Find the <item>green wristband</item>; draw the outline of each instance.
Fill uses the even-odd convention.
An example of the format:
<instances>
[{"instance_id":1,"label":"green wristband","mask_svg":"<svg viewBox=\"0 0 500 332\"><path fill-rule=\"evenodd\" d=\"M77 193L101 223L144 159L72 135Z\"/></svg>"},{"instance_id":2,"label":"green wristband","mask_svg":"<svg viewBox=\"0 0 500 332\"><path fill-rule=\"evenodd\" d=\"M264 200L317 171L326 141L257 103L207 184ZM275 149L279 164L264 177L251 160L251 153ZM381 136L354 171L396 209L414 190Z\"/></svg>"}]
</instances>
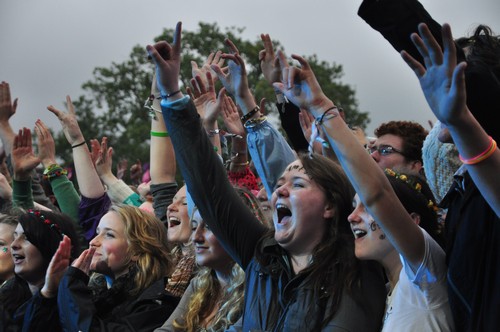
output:
<instances>
[{"instance_id":1,"label":"green wristband","mask_svg":"<svg viewBox=\"0 0 500 332\"><path fill-rule=\"evenodd\" d=\"M158 137L169 137L169 133L167 132L161 132L151 131L150 134L151 136Z\"/></svg>"}]
</instances>

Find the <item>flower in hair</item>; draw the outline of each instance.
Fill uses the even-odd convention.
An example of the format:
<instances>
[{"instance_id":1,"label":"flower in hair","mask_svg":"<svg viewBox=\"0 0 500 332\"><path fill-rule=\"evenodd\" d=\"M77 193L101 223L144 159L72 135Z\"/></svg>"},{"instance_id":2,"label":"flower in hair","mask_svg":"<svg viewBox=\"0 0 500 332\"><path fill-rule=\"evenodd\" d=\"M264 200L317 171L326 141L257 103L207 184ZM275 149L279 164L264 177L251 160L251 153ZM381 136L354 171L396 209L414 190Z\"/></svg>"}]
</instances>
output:
<instances>
[{"instance_id":1,"label":"flower in hair","mask_svg":"<svg viewBox=\"0 0 500 332\"><path fill-rule=\"evenodd\" d=\"M386 174L402 181L409 185L410 187L419 193L421 192L422 186L417 180L412 177L408 177L407 175L399 173L391 169L387 168L386 168L384 172Z\"/></svg>"},{"instance_id":2,"label":"flower in hair","mask_svg":"<svg viewBox=\"0 0 500 332\"><path fill-rule=\"evenodd\" d=\"M422 188L422 184L418 181L416 177L409 177L405 174L401 174L391 169L387 168L383 171L388 175L391 176L404 182L416 192L419 194L423 195L426 199L427 200L427 197L421 192ZM427 207L431 210L435 212L437 212L439 209L435 202L431 200L428 200L427 203Z\"/></svg>"},{"instance_id":3,"label":"flower in hair","mask_svg":"<svg viewBox=\"0 0 500 332\"><path fill-rule=\"evenodd\" d=\"M44 224L55 230L56 232L62 236L65 234L61 232L58 224L53 222L48 218L45 217L39 210L35 210L29 209L28 212L29 213L35 216L40 219L43 223Z\"/></svg>"},{"instance_id":4,"label":"flower in hair","mask_svg":"<svg viewBox=\"0 0 500 332\"><path fill-rule=\"evenodd\" d=\"M434 211L437 212L439 209L437 205L431 200L429 200L427 205L428 207L429 208Z\"/></svg>"}]
</instances>

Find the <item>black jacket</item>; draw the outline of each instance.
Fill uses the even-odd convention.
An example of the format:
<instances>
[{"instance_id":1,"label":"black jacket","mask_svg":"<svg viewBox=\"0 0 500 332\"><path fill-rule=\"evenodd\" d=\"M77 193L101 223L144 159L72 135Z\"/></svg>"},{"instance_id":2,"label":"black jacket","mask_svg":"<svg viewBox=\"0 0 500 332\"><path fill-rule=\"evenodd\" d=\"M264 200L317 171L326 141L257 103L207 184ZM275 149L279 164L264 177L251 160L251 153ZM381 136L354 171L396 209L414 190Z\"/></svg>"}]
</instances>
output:
<instances>
[{"instance_id":1,"label":"black jacket","mask_svg":"<svg viewBox=\"0 0 500 332\"><path fill-rule=\"evenodd\" d=\"M175 308L178 302L178 298L171 296L165 292L165 281L161 278L135 297L129 294L130 287L126 286L117 291L111 288L107 291L101 293L100 306L97 302L88 286L89 277L79 269L69 267L59 286L57 299L44 299L38 295L27 310L24 322L23 331L142 331L151 331L160 326L168 318Z\"/></svg>"}]
</instances>

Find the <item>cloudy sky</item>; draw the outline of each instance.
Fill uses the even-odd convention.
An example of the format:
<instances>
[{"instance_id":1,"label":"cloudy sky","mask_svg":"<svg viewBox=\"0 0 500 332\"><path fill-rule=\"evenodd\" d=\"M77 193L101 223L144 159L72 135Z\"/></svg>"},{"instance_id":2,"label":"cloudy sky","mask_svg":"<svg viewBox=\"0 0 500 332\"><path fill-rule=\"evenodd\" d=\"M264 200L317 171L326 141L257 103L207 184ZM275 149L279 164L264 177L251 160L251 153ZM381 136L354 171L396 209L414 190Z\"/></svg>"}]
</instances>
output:
<instances>
[{"instance_id":1,"label":"cloudy sky","mask_svg":"<svg viewBox=\"0 0 500 332\"><path fill-rule=\"evenodd\" d=\"M317 54L320 59L343 65L345 75L343 80L356 90L360 110L369 112L372 121L366 133L371 136L374 128L384 121L405 119L416 121L427 127L427 120L434 120L421 92L416 78L399 56L379 34L371 29L356 13L362 0L318 0L314 1L282 0L264 0L242 1L216 0L212 1L194 0L173 1L163 0L0 0L0 80L10 82L12 95L20 100L18 110L11 122L15 128L26 126L32 128L36 119L40 118L58 131L59 124L53 115L46 110L46 106L51 104L62 109L66 94L76 97L82 93L81 84L91 78L94 67L103 67L126 59L134 45L146 45L165 28L173 28L178 20L183 21L184 30L196 30L198 21L217 22L220 27L245 27L244 36L253 41L263 32L280 41L288 53L306 55ZM421 0L424 5L437 21L450 23L455 36L468 34L478 22L487 24L500 35L500 0Z\"/></svg>"}]
</instances>

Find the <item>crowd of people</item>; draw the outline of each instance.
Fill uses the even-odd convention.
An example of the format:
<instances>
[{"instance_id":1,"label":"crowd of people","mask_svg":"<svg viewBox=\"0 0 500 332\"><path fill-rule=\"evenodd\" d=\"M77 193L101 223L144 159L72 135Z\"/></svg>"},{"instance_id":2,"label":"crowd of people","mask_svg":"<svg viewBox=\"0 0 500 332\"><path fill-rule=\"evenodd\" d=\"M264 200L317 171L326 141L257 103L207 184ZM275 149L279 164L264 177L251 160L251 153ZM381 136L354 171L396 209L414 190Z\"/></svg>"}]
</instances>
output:
<instances>
[{"instance_id":1,"label":"crowd of people","mask_svg":"<svg viewBox=\"0 0 500 332\"><path fill-rule=\"evenodd\" d=\"M500 255L500 152L497 147L500 130L495 111L500 102L500 39L487 26L479 25L472 36L454 40L449 25L436 23L417 0L363 0L358 14L389 41L416 75L430 107L439 122L429 131L411 121L392 121L379 125L372 140L346 123L344 111L323 92L307 59L293 53L290 60L282 50L275 50L270 35L261 34L263 49L258 53L263 76L274 89L284 135L265 117L264 104L257 105L242 56L233 41L225 39L227 50L210 53L203 65L194 64L190 88L181 86L179 76L182 59L182 23L176 25L173 41L160 41L145 48L155 67L147 107L151 116L149 168L137 185L123 181L124 168L113 173L113 149L106 138L87 138L82 134L71 98L67 96L67 111L47 107L59 120L72 152L74 168L71 173L57 161L55 143L47 126L40 119L35 122L36 153L30 128L14 131L9 122L17 107L7 82L0 83L0 137L3 147L0 181L0 331L495 331L500 324ZM228 154L222 154L222 143L227 141ZM184 183L176 183L177 167ZM133 165L134 179L141 166ZM217 92L216 81L223 87ZM70 180L76 175L77 186Z\"/></svg>"}]
</instances>

